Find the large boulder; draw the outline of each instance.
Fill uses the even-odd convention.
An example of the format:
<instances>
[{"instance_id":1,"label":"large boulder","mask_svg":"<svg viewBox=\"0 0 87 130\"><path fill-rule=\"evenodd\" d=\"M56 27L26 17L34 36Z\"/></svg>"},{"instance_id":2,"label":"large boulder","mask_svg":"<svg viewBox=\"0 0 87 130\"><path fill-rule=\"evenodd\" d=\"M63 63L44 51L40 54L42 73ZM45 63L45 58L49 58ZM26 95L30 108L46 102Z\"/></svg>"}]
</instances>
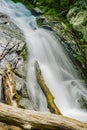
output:
<instances>
[{"instance_id":1,"label":"large boulder","mask_svg":"<svg viewBox=\"0 0 87 130\"><path fill-rule=\"evenodd\" d=\"M24 99L24 95L25 93L26 100L30 100L29 99L27 95L27 89L25 89L26 87L26 80L25 82L26 76L26 69L25 71L26 65L26 60L27 54L26 43L23 35L20 29L12 22L11 22L10 18L5 15L1 13L0 14L0 74L2 74L2 72L5 68L7 64L7 63L11 63L14 70L15 75L16 87L17 90L20 95L21 92L21 101L23 96ZM0 76L0 100L3 101L3 96L2 91L3 93L2 86L2 82L1 84L2 80ZM24 92L23 94L23 90L24 88ZM21 105L24 107L26 106Z\"/></svg>"}]
</instances>

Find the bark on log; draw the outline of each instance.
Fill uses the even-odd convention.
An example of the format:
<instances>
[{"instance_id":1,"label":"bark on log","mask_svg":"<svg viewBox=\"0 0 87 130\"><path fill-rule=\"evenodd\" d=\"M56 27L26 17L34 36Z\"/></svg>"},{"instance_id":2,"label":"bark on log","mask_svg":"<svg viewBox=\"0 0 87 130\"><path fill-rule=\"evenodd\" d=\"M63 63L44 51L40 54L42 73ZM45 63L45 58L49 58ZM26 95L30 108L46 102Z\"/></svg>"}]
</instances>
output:
<instances>
[{"instance_id":1,"label":"bark on log","mask_svg":"<svg viewBox=\"0 0 87 130\"><path fill-rule=\"evenodd\" d=\"M15 126L9 125L3 124L5 125L0 125L0 130L23 130L23 129Z\"/></svg>"},{"instance_id":2,"label":"bark on log","mask_svg":"<svg viewBox=\"0 0 87 130\"><path fill-rule=\"evenodd\" d=\"M4 90L5 100L6 104L13 105L11 106L18 107L19 96L18 95L16 91L16 84L14 78L14 74L11 64L7 64L6 68L7 66L6 70L4 70L2 74L3 84Z\"/></svg>"},{"instance_id":3,"label":"bark on log","mask_svg":"<svg viewBox=\"0 0 87 130\"><path fill-rule=\"evenodd\" d=\"M12 107L12 106L0 103L0 121L3 122L20 127L25 130L32 130L30 129L34 130L36 129L38 130L43 128L45 130L87 130L87 124L80 122L76 120L74 120L70 118L59 115L47 113L41 112L37 112L23 109L19 108Z\"/></svg>"},{"instance_id":4,"label":"bark on log","mask_svg":"<svg viewBox=\"0 0 87 130\"><path fill-rule=\"evenodd\" d=\"M35 65L36 77L39 84L42 90L46 97L47 101L48 107L51 113L52 112L53 113L62 115L62 114L59 109L56 105L54 101L54 98L52 94L46 84L43 77L40 67L38 62L36 60Z\"/></svg>"}]
</instances>

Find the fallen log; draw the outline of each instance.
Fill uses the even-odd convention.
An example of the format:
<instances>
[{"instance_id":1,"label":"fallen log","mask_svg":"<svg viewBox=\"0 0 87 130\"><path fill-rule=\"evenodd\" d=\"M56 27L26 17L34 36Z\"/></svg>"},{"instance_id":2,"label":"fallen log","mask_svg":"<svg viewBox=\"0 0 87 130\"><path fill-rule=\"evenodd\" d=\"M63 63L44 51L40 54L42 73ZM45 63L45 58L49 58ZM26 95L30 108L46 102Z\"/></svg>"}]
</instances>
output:
<instances>
[{"instance_id":1,"label":"fallen log","mask_svg":"<svg viewBox=\"0 0 87 130\"><path fill-rule=\"evenodd\" d=\"M0 104L0 120L1 122L5 122L7 124L14 125L19 127L25 130L35 130L35 129L39 130L43 128L45 130L87 130L87 124L83 123L73 119L67 117L61 116L63 115L58 115L45 112L46 113L42 112L39 112L27 110L19 108L12 107L12 106L1 103Z\"/></svg>"},{"instance_id":2,"label":"fallen log","mask_svg":"<svg viewBox=\"0 0 87 130\"><path fill-rule=\"evenodd\" d=\"M16 91L16 84L14 78L14 74L11 64L7 64L6 68L7 69L3 71L2 76L2 81L4 89L4 93L5 99L6 104L13 106L18 107L19 103L18 105L19 97Z\"/></svg>"},{"instance_id":3,"label":"fallen log","mask_svg":"<svg viewBox=\"0 0 87 130\"><path fill-rule=\"evenodd\" d=\"M51 113L59 114L62 115L62 114L59 109L56 105L54 101L54 97L50 91L44 80L40 67L38 62L36 60L35 65L36 77L39 84L42 90L46 97L47 101L48 107Z\"/></svg>"}]
</instances>

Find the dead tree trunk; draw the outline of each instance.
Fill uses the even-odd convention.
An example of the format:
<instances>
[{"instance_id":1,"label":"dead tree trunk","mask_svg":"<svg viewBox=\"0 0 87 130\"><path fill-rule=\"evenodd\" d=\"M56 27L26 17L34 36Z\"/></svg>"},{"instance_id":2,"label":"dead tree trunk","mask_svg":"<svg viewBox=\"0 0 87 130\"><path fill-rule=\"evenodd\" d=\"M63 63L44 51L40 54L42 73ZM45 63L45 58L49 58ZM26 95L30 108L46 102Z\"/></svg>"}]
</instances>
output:
<instances>
[{"instance_id":1,"label":"dead tree trunk","mask_svg":"<svg viewBox=\"0 0 87 130\"><path fill-rule=\"evenodd\" d=\"M80 122L76 120L74 120L70 118L59 115L47 113L41 112L37 112L23 109L19 108L16 108L9 105L7 105L0 103L0 121L5 122L5 123L17 126L25 130L29 130L33 129L32 130L36 129L38 130L43 128L45 130L87 130L87 124Z\"/></svg>"},{"instance_id":2,"label":"dead tree trunk","mask_svg":"<svg viewBox=\"0 0 87 130\"><path fill-rule=\"evenodd\" d=\"M8 104L12 106L18 107L18 103L19 97L16 91L16 84L14 78L14 74L11 64L7 64L6 68L7 66L6 70L4 70L2 74L3 84L4 90L5 100L6 104Z\"/></svg>"},{"instance_id":3,"label":"dead tree trunk","mask_svg":"<svg viewBox=\"0 0 87 130\"><path fill-rule=\"evenodd\" d=\"M60 111L56 105L54 101L54 98L52 94L46 84L43 77L40 67L37 61L35 63L35 67L37 80L42 90L46 97L48 105L48 107L51 113L52 112L53 113L62 115Z\"/></svg>"}]
</instances>

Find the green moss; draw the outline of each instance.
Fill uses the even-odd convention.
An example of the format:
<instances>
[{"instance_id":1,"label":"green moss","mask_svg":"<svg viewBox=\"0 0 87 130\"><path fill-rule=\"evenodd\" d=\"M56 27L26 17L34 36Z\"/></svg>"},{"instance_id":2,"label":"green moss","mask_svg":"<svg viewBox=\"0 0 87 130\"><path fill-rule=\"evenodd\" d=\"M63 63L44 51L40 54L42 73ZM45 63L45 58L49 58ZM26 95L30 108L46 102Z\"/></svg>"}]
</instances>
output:
<instances>
[{"instance_id":1,"label":"green moss","mask_svg":"<svg viewBox=\"0 0 87 130\"><path fill-rule=\"evenodd\" d=\"M28 51L26 43L25 43L23 47L21 53L22 58L23 56L24 61L26 61L28 57Z\"/></svg>"},{"instance_id":2,"label":"green moss","mask_svg":"<svg viewBox=\"0 0 87 130\"><path fill-rule=\"evenodd\" d=\"M77 54L76 59L82 63L83 65L85 62L85 57L81 55L78 55Z\"/></svg>"},{"instance_id":3,"label":"green moss","mask_svg":"<svg viewBox=\"0 0 87 130\"><path fill-rule=\"evenodd\" d=\"M43 20L42 19L38 19L37 22L38 26L41 27L42 25Z\"/></svg>"}]
</instances>

